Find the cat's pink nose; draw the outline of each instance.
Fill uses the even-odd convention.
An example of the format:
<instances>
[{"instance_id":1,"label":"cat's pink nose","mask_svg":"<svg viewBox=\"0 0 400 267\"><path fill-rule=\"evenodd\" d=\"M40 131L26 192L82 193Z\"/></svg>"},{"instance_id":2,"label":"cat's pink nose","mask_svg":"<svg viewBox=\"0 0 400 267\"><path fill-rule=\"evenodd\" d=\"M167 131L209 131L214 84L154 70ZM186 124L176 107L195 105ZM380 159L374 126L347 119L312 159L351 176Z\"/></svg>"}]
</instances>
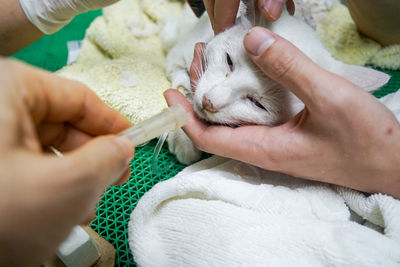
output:
<instances>
[{"instance_id":1,"label":"cat's pink nose","mask_svg":"<svg viewBox=\"0 0 400 267\"><path fill-rule=\"evenodd\" d=\"M204 109L208 111L214 113L218 111L214 108L214 107L212 103L206 96L205 94L202 99L202 105L203 109Z\"/></svg>"}]
</instances>

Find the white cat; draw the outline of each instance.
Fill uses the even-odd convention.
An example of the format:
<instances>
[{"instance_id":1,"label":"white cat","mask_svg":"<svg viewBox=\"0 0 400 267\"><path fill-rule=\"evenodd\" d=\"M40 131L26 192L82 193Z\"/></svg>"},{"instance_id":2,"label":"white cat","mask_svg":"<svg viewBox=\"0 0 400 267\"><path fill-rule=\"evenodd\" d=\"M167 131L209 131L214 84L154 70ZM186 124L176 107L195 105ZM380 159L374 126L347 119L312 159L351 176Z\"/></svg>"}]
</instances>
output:
<instances>
[{"instance_id":1,"label":"white cat","mask_svg":"<svg viewBox=\"0 0 400 267\"><path fill-rule=\"evenodd\" d=\"M262 26L267 28L291 42L321 67L344 77L368 91L377 89L389 80L389 75L367 68L345 64L334 59L323 46L314 30L303 21L284 12L278 21L271 23L263 19L259 13L253 0L242 1L235 26L215 36L206 13L186 32L168 54L166 66L168 76L172 83L173 88L185 88L184 93L191 103L198 117L210 123L237 126L248 124L263 124L272 126L282 124L304 107L303 103L288 90L270 79L260 71L247 55L243 43L243 39L248 30L254 26ZM170 151L175 154L180 162L189 164L200 159L201 153L193 144L183 131L170 134L168 138L168 143ZM195 92L191 90L189 72L193 57L194 45L199 42L205 42L206 46L204 50L204 67L198 70L200 77L197 83Z\"/></svg>"}]
</instances>

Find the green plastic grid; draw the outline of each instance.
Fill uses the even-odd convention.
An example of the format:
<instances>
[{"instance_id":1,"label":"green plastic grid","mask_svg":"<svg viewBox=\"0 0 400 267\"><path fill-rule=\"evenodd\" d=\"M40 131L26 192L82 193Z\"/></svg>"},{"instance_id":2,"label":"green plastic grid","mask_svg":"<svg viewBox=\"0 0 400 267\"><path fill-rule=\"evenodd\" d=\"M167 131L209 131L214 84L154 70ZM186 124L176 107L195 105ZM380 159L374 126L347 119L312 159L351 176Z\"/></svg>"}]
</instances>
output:
<instances>
[{"instance_id":1,"label":"green plastic grid","mask_svg":"<svg viewBox=\"0 0 400 267\"><path fill-rule=\"evenodd\" d=\"M128 241L127 225L129 221L130 215L140 198L157 183L175 176L185 166L178 163L165 147L162 148L158 160L160 167L169 167L167 172L157 175L154 174L151 169L151 162L156 141L153 140L145 146L136 148L135 157L130 165L132 172L131 177L127 183L121 186L114 186L109 188L104 194L97 208L97 215L95 219L91 224L92 228L108 241L113 244L116 249L116 261L115 266L135 266L132 255L129 248ZM52 35L46 36L14 55L14 57L39 67L52 71L56 71L66 64L67 54L67 47L66 42L72 40L80 40L84 38L85 30L95 17L101 15L101 11L93 11L78 16L67 26L57 33ZM379 90L373 93L377 97L381 97L400 88L400 71L395 71L383 70L392 76L390 82ZM170 168L171 161L173 164Z\"/></svg>"},{"instance_id":2,"label":"green plastic grid","mask_svg":"<svg viewBox=\"0 0 400 267\"><path fill-rule=\"evenodd\" d=\"M373 93L374 96L378 98L380 98L390 93L396 92L400 87L400 70L396 71L390 70L379 69L377 70L383 71L390 75L391 77L390 81L384 86L378 90L374 92Z\"/></svg>"},{"instance_id":3,"label":"green plastic grid","mask_svg":"<svg viewBox=\"0 0 400 267\"><path fill-rule=\"evenodd\" d=\"M169 167L167 172L159 174L154 174L151 169L151 164L154 148L156 144L155 139L148 144L142 147L136 148L135 156L130 165L132 173L128 182L123 185L110 187L104 195L98 206L96 219L91 223L91 227L107 240L115 246L117 254L115 266L135 266L128 242L128 232L127 232L130 215L140 198L157 183L170 178L174 176L185 167L185 166L176 161L175 157L172 157L165 145L161 150L158 158L159 168Z\"/></svg>"},{"instance_id":4,"label":"green plastic grid","mask_svg":"<svg viewBox=\"0 0 400 267\"><path fill-rule=\"evenodd\" d=\"M50 71L57 71L66 65L68 54L67 41L83 40L87 28L96 17L102 15L102 10L97 10L95 11L91 11L77 16L65 27L56 33L45 36L13 55L13 57L24 61L32 65L37 66Z\"/></svg>"}]
</instances>

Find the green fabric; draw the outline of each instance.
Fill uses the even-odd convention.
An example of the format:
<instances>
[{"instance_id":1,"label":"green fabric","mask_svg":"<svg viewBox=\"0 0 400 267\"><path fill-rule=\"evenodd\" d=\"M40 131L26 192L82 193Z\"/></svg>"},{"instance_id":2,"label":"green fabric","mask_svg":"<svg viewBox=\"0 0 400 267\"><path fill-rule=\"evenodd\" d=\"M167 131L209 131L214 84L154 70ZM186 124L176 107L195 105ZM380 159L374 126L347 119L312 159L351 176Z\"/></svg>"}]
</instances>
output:
<instances>
[{"instance_id":1,"label":"green fabric","mask_svg":"<svg viewBox=\"0 0 400 267\"><path fill-rule=\"evenodd\" d=\"M156 176L151 169L151 161L156 142L153 141L142 147L137 148L134 160L130 163L132 172L131 178L126 184L116 187L112 187L106 191L98 206L96 219L91 223L91 227L107 240L113 244L117 251L116 266L134 266L133 258L130 251L128 244L127 224L131 213L140 198L157 183L172 177L185 167L178 163L165 147L161 151L158 160L160 167L169 166L172 161L173 167L169 168L167 172ZM84 38L85 30L96 16L102 15L100 10L83 14L76 17L72 22L57 33L52 35L46 36L14 55L14 57L39 67L52 71L56 71L65 65L67 60L67 41L80 40ZM389 83L373 94L377 97L381 97L400 88L400 71L384 71L390 74L392 78Z\"/></svg>"},{"instance_id":2,"label":"green fabric","mask_svg":"<svg viewBox=\"0 0 400 267\"><path fill-rule=\"evenodd\" d=\"M101 9L96 11L91 11L77 16L66 26L58 32L51 35L45 36L39 40L15 54L14 57L24 61L32 65L40 67L50 71L56 71L66 65L68 53L67 45L67 41L79 40L83 40L87 28L96 17L102 14Z\"/></svg>"}]
</instances>

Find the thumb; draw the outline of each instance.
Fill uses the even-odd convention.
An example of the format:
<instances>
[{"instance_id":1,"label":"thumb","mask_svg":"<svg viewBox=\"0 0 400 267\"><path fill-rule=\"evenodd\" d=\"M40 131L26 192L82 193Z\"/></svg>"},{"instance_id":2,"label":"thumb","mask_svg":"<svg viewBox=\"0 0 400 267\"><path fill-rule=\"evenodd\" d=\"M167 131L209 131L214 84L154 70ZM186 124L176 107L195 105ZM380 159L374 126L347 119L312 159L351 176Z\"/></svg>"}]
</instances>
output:
<instances>
[{"instance_id":1,"label":"thumb","mask_svg":"<svg viewBox=\"0 0 400 267\"><path fill-rule=\"evenodd\" d=\"M112 184L116 183L122 176L125 173L134 154L134 148L131 142L124 137L116 136L104 136L102 137L94 138L78 149L66 155L65 158L73 173L74 178L83 179L88 179L89 182L98 183L102 188Z\"/></svg>"},{"instance_id":2,"label":"thumb","mask_svg":"<svg viewBox=\"0 0 400 267\"><path fill-rule=\"evenodd\" d=\"M340 78L335 75L324 70L318 66L296 47L288 41L266 29L262 27L253 27L247 34L244 40L244 44L249 56L262 71L269 77L293 92L298 97L310 108L322 97L326 98L326 94L332 86L333 81Z\"/></svg>"}]
</instances>

